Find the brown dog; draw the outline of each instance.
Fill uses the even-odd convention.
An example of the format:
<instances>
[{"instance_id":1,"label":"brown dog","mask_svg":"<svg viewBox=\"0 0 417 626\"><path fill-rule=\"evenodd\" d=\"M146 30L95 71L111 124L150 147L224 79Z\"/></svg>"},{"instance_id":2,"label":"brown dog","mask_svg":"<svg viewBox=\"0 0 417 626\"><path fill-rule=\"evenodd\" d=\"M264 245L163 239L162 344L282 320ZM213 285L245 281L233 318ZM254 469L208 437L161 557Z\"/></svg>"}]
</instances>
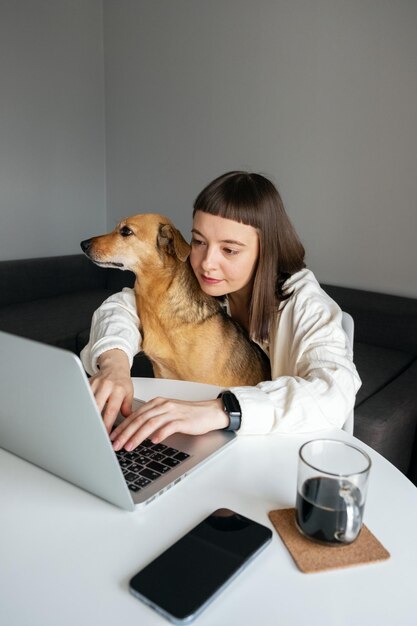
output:
<instances>
[{"instance_id":1,"label":"brown dog","mask_svg":"<svg viewBox=\"0 0 417 626\"><path fill-rule=\"evenodd\" d=\"M111 233L81 242L82 251L97 265L112 267L133 271L136 276L135 286L136 304L140 319L140 331L143 339L142 348L153 364L155 377L182 380L195 381L223 386L253 385L270 378L269 360L259 346L250 340L246 332L226 314L218 300L202 292L188 260L190 247L168 218L157 214L141 214L123 220Z\"/></svg>"}]
</instances>

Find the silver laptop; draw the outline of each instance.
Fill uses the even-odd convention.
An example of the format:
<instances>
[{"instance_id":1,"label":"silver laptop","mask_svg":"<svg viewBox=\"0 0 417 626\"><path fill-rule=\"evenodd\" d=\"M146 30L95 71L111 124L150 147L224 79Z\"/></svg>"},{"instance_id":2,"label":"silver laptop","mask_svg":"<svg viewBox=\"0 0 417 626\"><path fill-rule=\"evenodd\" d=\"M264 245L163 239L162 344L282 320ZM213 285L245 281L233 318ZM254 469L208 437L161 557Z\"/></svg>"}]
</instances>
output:
<instances>
[{"instance_id":1,"label":"silver laptop","mask_svg":"<svg viewBox=\"0 0 417 626\"><path fill-rule=\"evenodd\" d=\"M149 440L130 454L125 451L115 454L81 363L76 355L68 351L5 333L0 331L0 447L124 509L134 510L135 506L149 503L232 442L236 434L225 431L215 431L201 436L174 434L160 444L153 445Z\"/></svg>"}]
</instances>

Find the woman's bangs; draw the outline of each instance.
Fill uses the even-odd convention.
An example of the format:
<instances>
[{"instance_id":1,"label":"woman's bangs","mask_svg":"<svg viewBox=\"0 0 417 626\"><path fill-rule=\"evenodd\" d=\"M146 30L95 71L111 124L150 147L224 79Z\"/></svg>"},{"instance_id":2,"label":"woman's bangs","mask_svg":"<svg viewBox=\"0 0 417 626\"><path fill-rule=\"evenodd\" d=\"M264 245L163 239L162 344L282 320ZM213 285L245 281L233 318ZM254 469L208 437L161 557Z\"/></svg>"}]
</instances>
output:
<instances>
[{"instance_id":1,"label":"woman's bangs","mask_svg":"<svg viewBox=\"0 0 417 626\"><path fill-rule=\"evenodd\" d=\"M259 228L258 220L255 219L258 212L252 202L246 202L241 199L237 202L227 201L224 197L214 194L204 206L196 206L195 210L200 210L210 214L258 228Z\"/></svg>"}]
</instances>

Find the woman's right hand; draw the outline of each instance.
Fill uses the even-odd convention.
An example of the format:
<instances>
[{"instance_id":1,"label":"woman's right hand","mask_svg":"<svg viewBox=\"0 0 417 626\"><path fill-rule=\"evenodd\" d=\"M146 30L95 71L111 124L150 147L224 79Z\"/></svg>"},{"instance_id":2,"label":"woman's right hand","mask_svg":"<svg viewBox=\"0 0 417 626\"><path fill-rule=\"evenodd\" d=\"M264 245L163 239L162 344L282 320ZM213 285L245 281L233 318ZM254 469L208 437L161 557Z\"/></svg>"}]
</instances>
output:
<instances>
[{"instance_id":1,"label":"woman's right hand","mask_svg":"<svg viewBox=\"0 0 417 626\"><path fill-rule=\"evenodd\" d=\"M114 349L103 353L98 359L99 371L90 378L90 384L106 428L109 434L110 433L120 411L126 418L132 411L133 392L133 385L130 374L130 367L127 355L122 350Z\"/></svg>"}]
</instances>

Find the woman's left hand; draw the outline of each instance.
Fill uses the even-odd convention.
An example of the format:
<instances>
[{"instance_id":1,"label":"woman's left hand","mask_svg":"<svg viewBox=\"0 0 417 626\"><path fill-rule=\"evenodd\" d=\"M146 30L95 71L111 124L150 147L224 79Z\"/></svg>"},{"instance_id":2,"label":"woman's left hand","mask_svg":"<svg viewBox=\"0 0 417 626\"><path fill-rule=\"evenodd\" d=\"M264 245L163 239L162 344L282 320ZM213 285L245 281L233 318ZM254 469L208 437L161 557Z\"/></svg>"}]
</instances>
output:
<instances>
[{"instance_id":1,"label":"woman's left hand","mask_svg":"<svg viewBox=\"0 0 417 626\"><path fill-rule=\"evenodd\" d=\"M177 432L195 435L206 433L210 431L225 428L228 424L228 418L223 409L222 399L217 399L205 401L184 401L157 397L147 402L129 416L111 433L110 438L113 444L113 449L117 451L123 448L130 451L137 447L143 440L150 438L153 443L158 443L172 434Z\"/></svg>"}]
</instances>

